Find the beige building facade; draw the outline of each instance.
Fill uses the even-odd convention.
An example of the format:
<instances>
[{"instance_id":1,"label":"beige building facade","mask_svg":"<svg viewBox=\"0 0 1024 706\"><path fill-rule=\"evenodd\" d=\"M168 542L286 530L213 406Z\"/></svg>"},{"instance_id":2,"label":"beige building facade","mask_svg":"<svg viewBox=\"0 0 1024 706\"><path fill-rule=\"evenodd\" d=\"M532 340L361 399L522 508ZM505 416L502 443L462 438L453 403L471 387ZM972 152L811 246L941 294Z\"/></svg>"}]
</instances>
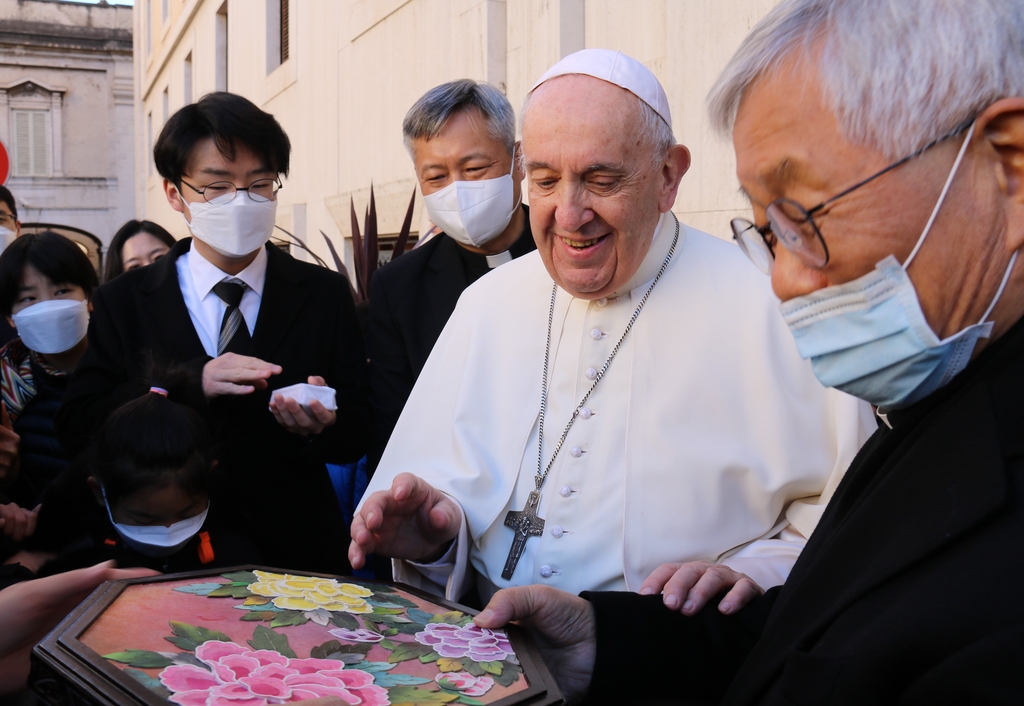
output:
<instances>
[{"instance_id":1,"label":"beige building facade","mask_svg":"<svg viewBox=\"0 0 1024 706\"><path fill-rule=\"evenodd\" d=\"M560 57L586 47L619 49L646 63L662 81L669 96L676 137L693 153L693 166L683 182L673 210L686 222L725 238L731 216L750 211L737 190L731 146L710 130L704 108L705 94L745 34L778 0L135 0L137 202L141 212L181 237L189 233L181 216L169 208L152 165L152 145L169 114L213 89L240 93L278 118L294 144L291 174L280 194L278 225L294 233L329 260L321 230L337 242L350 237L350 198L362 215L373 183L381 234L397 233L416 180L401 138L401 121L411 104L432 86L464 76L488 82L504 90L517 110L533 82ZM422 202L418 193L414 223L422 223Z\"/></svg>"},{"instance_id":2,"label":"beige building facade","mask_svg":"<svg viewBox=\"0 0 1024 706\"><path fill-rule=\"evenodd\" d=\"M122 223L136 216L135 157L130 135L134 132L134 84L132 54L132 8L64 2L57 0L3 0L0 4L0 138L12 154L13 174L7 185L16 198L22 223L44 223L85 230L106 245Z\"/></svg>"}]
</instances>

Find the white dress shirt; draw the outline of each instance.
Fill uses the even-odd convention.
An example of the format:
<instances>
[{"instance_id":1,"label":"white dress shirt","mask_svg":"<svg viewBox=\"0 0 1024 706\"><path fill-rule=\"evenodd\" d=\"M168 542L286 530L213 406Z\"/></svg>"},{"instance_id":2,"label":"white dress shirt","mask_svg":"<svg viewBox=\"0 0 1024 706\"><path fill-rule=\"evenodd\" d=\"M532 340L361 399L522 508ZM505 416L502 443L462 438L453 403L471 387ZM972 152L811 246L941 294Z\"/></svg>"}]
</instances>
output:
<instances>
[{"instance_id":1,"label":"white dress shirt","mask_svg":"<svg viewBox=\"0 0 1024 706\"><path fill-rule=\"evenodd\" d=\"M227 306L213 290L214 286L222 281L233 278L239 279L247 285L239 307L251 336L253 334L259 311L266 279L267 257L266 247L261 247L255 259L242 271L236 275L227 274L208 261L194 248L180 256L176 262L179 284L190 318L207 354L216 358L221 325Z\"/></svg>"}]
</instances>

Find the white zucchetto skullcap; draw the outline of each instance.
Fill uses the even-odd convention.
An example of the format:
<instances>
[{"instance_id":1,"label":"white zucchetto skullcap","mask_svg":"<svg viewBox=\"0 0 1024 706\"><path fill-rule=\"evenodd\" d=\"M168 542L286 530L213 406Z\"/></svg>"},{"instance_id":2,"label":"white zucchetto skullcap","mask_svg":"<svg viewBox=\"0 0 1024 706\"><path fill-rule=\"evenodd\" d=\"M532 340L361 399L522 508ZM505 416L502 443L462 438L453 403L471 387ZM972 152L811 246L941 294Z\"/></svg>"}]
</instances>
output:
<instances>
[{"instance_id":1,"label":"white zucchetto skullcap","mask_svg":"<svg viewBox=\"0 0 1024 706\"><path fill-rule=\"evenodd\" d=\"M587 75L616 85L634 94L659 114L671 128L672 124L670 111L666 94L661 84L652 72L640 62L620 52L604 49L595 48L582 50L566 56L545 72L529 91L531 93L542 84L551 79L562 75L577 74Z\"/></svg>"}]
</instances>

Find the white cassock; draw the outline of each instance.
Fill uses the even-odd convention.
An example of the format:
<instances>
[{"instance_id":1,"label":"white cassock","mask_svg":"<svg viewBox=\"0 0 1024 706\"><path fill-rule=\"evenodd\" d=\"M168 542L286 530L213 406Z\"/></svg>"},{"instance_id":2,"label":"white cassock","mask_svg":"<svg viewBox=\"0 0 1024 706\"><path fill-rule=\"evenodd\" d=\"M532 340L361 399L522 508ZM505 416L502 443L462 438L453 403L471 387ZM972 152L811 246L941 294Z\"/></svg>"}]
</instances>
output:
<instances>
[{"instance_id":1,"label":"white cassock","mask_svg":"<svg viewBox=\"0 0 1024 706\"><path fill-rule=\"evenodd\" d=\"M400 472L414 473L455 499L465 519L456 544L440 562L427 566L395 561L396 578L457 600L477 577L485 601L496 588L540 582L574 593L586 590L635 590L660 563L707 560L724 563L753 577L763 588L782 584L851 459L876 426L869 405L819 384L783 322L768 279L749 263L737 246L681 224L675 255L612 363L571 430L543 486L538 515L546 521L542 536L529 539L511 581L500 578L514 535L503 523L508 510L521 510L535 484L540 393L552 280L536 252L494 270L465 291L414 387L366 494L388 488ZM567 421L613 348L669 252L675 228L673 215L662 216L653 244L633 280L607 299L584 301L559 289L554 310L544 453L546 465Z\"/></svg>"}]
</instances>

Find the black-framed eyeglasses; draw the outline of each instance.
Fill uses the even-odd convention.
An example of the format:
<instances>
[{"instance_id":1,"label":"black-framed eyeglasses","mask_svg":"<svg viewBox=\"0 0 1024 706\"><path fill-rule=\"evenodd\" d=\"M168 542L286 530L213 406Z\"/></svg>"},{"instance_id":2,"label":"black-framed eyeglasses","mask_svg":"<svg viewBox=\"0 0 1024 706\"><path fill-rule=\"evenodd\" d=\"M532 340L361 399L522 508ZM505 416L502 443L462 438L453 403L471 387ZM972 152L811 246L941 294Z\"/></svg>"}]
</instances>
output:
<instances>
[{"instance_id":1,"label":"black-framed eyeglasses","mask_svg":"<svg viewBox=\"0 0 1024 706\"><path fill-rule=\"evenodd\" d=\"M7 213L3 212L0 212L0 224L9 225L13 228L16 222L16 217L12 214Z\"/></svg>"},{"instance_id":2,"label":"black-framed eyeglasses","mask_svg":"<svg viewBox=\"0 0 1024 706\"><path fill-rule=\"evenodd\" d=\"M730 224L735 239L743 251L755 265L765 273L771 275L774 263L776 242L780 243L807 265L818 270L829 263L829 250L813 217L816 212L824 216L824 210L838 200L900 166L937 145L958 135L970 127L974 120L973 116L970 120L907 156L893 163L876 173L809 209L790 199L780 198L769 203L766 209L767 224L759 226L747 219L739 218L733 219Z\"/></svg>"},{"instance_id":3,"label":"black-framed eyeglasses","mask_svg":"<svg viewBox=\"0 0 1024 706\"><path fill-rule=\"evenodd\" d=\"M218 181L201 188L197 188L182 179L181 182L197 193L203 196L207 202L219 205L231 202L238 191L244 191L250 199L256 202L266 202L274 199L279 191L283 187L279 179L266 178L254 181L244 188L238 188L230 181Z\"/></svg>"}]
</instances>

